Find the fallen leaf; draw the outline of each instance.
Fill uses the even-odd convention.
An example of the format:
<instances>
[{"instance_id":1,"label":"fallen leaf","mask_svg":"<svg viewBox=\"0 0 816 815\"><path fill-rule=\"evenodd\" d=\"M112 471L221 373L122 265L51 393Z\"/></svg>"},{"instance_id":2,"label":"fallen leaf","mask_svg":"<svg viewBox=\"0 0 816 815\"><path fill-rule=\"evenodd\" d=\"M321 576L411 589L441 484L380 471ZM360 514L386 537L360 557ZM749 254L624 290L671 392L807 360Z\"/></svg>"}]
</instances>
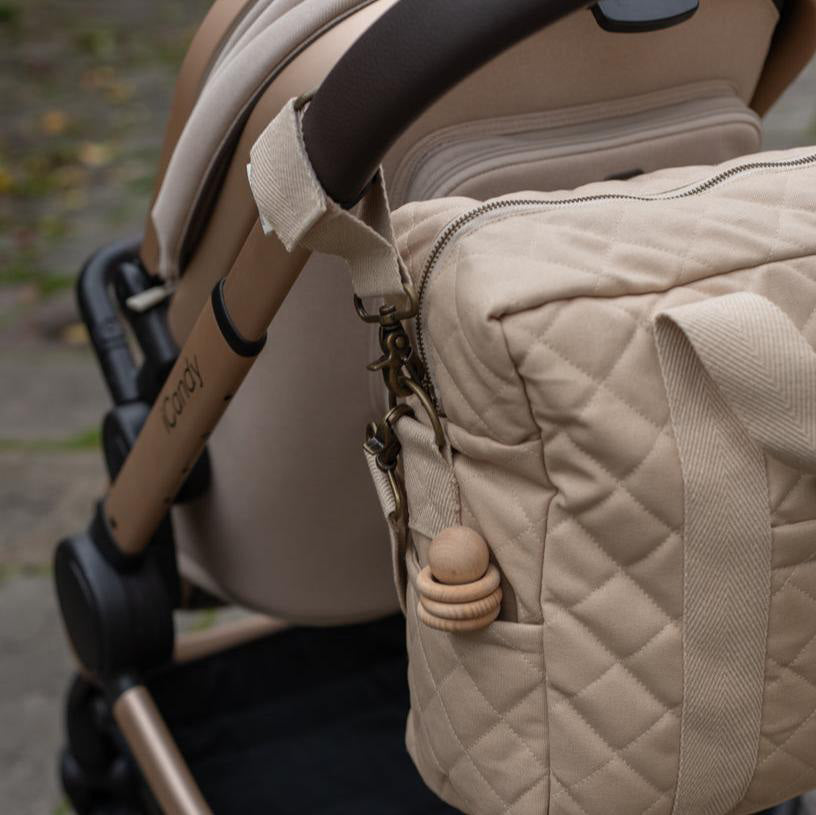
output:
<instances>
[{"instance_id":1,"label":"fallen leaf","mask_svg":"<svg viewBox=\"0 0 816 815\"><path fill-rule=\"evenodd\" d=\"M5 168L0 165L0 194L6 194L11 192L14 188L14 180L10 172Z\"/></svg>"},{"instance_id":2,"label":"fallen leaf","mask_svg":"<svg viewBox=\"0 0 816 815\"><path fill-rule=\"evenodd\" d=\"M60 339L65 343L72 346L83 346L88 344L89 340L89 336L85 325L79 322L75 322L65 326L60 333Z\"/></svg>"},{"instance_id":3,"label":"fallen leaf","mask_svg":"<svg viewBox=\"0 0 816 815\"><path fill-rule=\"evenodd\" d=\"M65 131L68 121L68 119L65 113L59 110L51 110L42 115L40 121L40 125L43 132L49 135L57 135Z\"/></svg>"},{"instance_id":4,"label":"fallen leaf","mask_svg":"<svg viewBox=\"0 0 816 815\"><path fill-rule=\"evenodd\" d=\"M53 171L52 176L55 184L59 189L66 190L72 190L87 182L87 169L79 166L66 166Z\"/></svg>"},{"instance_id":5,"label":"fallen leaf","mask_svg":"<svg viewBox=\"0 0 816 815\"><path fill-rule=\"evenodd\" d=\"M105 89L106 94L112 102L121 103L130 100L134 94L134 89L129 85L124 82L118 81L112 81Z\"/></svg>"},{"instance_id":6,"label":"fallen leaf","mask_svg":"<svg viewBox=\"0 0 816 815\"><path fill-rule=\"evenodd\" d=\"M79 153L79 158L82 163L89 167L101 167L111 162L112 157L112 151L109 145L96 142L85 142L80 146Z\"/></svg>"}]
</instances>

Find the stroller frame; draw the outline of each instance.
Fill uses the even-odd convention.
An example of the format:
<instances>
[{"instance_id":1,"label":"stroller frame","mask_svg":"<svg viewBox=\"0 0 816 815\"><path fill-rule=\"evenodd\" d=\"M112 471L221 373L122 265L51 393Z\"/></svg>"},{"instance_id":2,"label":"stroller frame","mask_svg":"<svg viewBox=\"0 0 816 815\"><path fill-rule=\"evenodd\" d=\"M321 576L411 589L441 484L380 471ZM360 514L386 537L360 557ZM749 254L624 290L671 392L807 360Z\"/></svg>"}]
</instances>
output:
<instances>
[{"instance_id":1,"label":"stroller frame","mask_svg":"<svg viewBox=\"0 0 816 815\"><path fill-rule=\"evenodd\" d=\"M202 815L211 811L144 682L163 665L195 659L276 630L282 624L258 615L224 630L175 637L172 611L178 604L179 581L168 514L173 503L197 496L206 488L209 475L206 442L263 347L267 329L310 256L303 248L288 252L274 235L266 236L257 222L227 276L216 286L181 350L177 351L166 327L166 304L138 313L127 307L129 299L150 290L156 283L138 263L138 242L121 243L98 252L83 269L78 285L78 302L116 407L106 419L102 434L112 483L87 532L62 541L55 557L55 580L68 636L85 675L107 695L114 718L161 809L169 814ZM443 93L493 57L535 31L591 3L586 0L507 0L499 4L452 0L402 0L384 13L342 57L311 100L303 119L303 138L316 175L328 195L347 209L353 207L374 178L384 154L409 124ZM667 26L687 18L696 9L697 1L667 0L649 5L650 19L636 20L636 26ZM414 294L406 289L407 306L400 311L385 305L372 315L357 303L362 318L380 326L381 336L401 330L401 322L414 315ZM601 23L616 31L633 22L615 18L616 3L601 3L594 10ZM118 313L126 314L146 362L138 370ZM772 86L758 89L760 108L769 106L778 91ZM274 274L260 275L254 259L262 252ZM399 378L407 358L394 359L390 373ZM401 68L399 73L382 69L382 55ZM382 424L369 443L385 445Z\"/></svg>"}]
</instances>

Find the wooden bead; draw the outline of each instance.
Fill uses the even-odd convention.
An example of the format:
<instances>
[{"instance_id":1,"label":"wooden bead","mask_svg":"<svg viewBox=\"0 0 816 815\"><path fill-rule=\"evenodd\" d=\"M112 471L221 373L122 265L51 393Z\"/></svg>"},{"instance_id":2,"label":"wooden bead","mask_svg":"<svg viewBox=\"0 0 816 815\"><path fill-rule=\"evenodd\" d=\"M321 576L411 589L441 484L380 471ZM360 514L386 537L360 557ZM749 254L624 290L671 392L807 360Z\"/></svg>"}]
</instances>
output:
<instances>
[{"instance_id":1,"label":"wooden bead","mask_svg":"<svg viewBox=\"0 0 816 815\"><path fill-rule=\"evenodd\" d=\"M498 588L484 599L466 603L441 603L420 595L420 603L430 614L444 619L457 620L478 619L500 607L502 596L502 588Z\"/></svg>"},{"instance_id":2,"label":"wooden bead","mask_svg":"<svg viewBox=\"0 0 816 815\"><path fill-rule=\"evenodd\" d=\"M483 616L478 618L463 620L454 620L442 618L432 614L425 609L421 602L417 604L417 613L419 618L426 626L442 631L452 633L461 633L479 630L485 628L495 620L499 613L501 607L497 607Z\"/></svg>"},{"instance_id":3,"label":"wooden bead","mask_svg":"<svg viewBox=\"0 0 816 815\"><path fill-rule=\"evenodd\" d=\"M441 583L455 585L467 584L478 580L484 576L489 564L489 548L483 537L473 529L459 526L445 529L431 542L428 555L429 565L434 578Z\"/></svg>"},{"instance_id":4,"label":"wooden bead","mask_svg":"<svg viewBox=\"0 0 816 815\"><path fill-rule=\"evenodd\" d=\"M467 603L483 599L496 590L500 583L500 574L495 564L489 564L487 571L479 580L471 583L459 585L448 585L435 581L431 573L430 567L424 567L418 574L416 580L416 589L419 594L433 601L444 603Z\"/></svg>"}]
</instances>

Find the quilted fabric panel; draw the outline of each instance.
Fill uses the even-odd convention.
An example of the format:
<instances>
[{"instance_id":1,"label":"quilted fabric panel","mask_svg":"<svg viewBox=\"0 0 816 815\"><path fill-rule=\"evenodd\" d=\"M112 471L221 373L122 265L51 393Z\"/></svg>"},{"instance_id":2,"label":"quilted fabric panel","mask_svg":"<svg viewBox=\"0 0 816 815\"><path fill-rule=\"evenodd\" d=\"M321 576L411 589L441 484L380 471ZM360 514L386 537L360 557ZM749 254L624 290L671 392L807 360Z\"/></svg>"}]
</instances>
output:
<instances>
[{"instance_id":1,"label":"quilted fabric panel","mask_svg":"<svg viewBox=\"0 0 816 815\"><path fill-rule=\"evenodd\" d=\"M779 305L816 346L816 171L800 169L777 173L771 183L764 170L690 198L658 203L608 200L574 207L523 207L487 215L461 230L436 266L424 300L424 334L433 381L448 421L465 515L487 534L516 602L504 612L529 621L543 620L549 752L549 795L537 813L671 813L676 782L682 693L683 485L650 322L660 309L734 291L755 291ZM816 785L816 529L816 480L769 460L768 471L774 533L774 568L762 736L754 779L739 812L751 812ZM397 232L417 283L434 234L474 202L458 201L451 204L415 205L397 214ZM580 190L580 194L620 192L648 195L705 178L710 168L690 168ZM426 726L425 743L435 735L415 712L439 703L440 692L412 669L412 684L425 690L412 718L414 732ZM457 677L463 663L456 653L436 670L436 678ZM495 811L478 802L459 803L468 813ZM421 767L433 764L427 755L415 755ZM575 193L538 196L552 201ZM490 758L479 770L495 770Z\"/></svg>"},{"instance_id":2,"label":"quilted fabric panel","mask_svg":"<svg viewBox=\"0 0 816 815\"><path fill-rule=\"evenodd\" d=\"M505 319L506 331L541 427L544 458L557 493L550 508L545 548L543 593L553 785L550 812L602 812L613 789L622 813L669 813L673 804L682 684L682 484L667 408L659 388L652 398L633 392L638 386L635 370L661 383L648 323L632 317L639 312L624 302L614 309L607 300L586 299L541 307ZM597 330L601 337L616 337L617 354L578 366L569 357L569 343L590 347ZM554 387L553 377L571 382L573 387ZM659 298L646 296L652 303L639 306L653 309Z\"/></svg>"},{"instance_id":3,"label":"quilted fabric panel","mask_svg":"<svg viewBox=\"0 0 816 815\"><path fill-rule=\"evenodd\" d=\"M540 626L501 622L463 637L438 631L421 624L416 613L417 595L412 585L417 573L416 561L409 557L410 584L408 595L407 627L409 654L409 681L412 707L407 736L408 748L427 783L445 800L466 812L478 812L487 815L538 815L546 810L548 794L545 683Z\"/></svg>"}]
</instances>

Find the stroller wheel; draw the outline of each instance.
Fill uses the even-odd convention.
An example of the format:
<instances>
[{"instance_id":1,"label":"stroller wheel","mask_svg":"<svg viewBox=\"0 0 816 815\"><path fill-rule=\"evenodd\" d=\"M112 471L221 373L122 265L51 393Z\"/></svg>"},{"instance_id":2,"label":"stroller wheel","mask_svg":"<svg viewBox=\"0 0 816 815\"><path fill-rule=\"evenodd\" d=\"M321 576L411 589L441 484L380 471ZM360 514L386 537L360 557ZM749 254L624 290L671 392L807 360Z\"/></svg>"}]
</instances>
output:
<instances>
[{"instance_id":1,"label":"stroller wheel","mask_svg":"<svg viewBox=\"0 0 816 815\"><path fill-rule=\"evenodd\" d=\"M152 810L141 800L143 787L137 770L130 756L119 744L108 705L101 691L82 677L76 676L70 688L66 706L67 747L61 755L59 771L63 789L77 815L142 815Z\"/></svg>"},{"instance_id":2,"label":"stroller wheel","mask_svg":"<svg viewBox=\"0 0 816 815\"><path fill-rule=\"evenodd\" d=\"M133 767L129 760L122 756L112 762L108 776L104 779L93 778L87 774L69 751L65 750L60 759L60 777L63 789L74 811L79 815L145 815L154 812L140 803L136 795L136 788ZM121 786L126 788L131 802L122 800Z\"/></svg>"}]
</instances>

